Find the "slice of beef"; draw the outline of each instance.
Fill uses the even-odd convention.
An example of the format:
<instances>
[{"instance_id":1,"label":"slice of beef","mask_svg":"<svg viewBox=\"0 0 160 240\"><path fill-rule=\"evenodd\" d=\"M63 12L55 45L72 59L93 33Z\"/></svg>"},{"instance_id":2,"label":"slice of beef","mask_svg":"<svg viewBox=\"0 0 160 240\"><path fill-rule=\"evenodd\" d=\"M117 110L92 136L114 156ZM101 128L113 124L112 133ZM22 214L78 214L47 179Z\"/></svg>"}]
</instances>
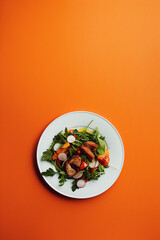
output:
<instances>
[{"instance_id":1,"label":"slice of beef","mask_svg":"<svg viewBox=\"0 0 160 240\"><path fill-rule=\"evenodd\" d=\"M98 146L99 145L95 143L92 141L87 141L89 142L85 142L84 145L85 146L89 148L94 150L95 151Z\"/></svg>"},{"instance_id":2,"label":"slice of beef","mask_svg":"<svg viewBox=\"0 0 160 240\"><path fill-rule=\"evenodd\" d=\"M75 169L74 170L68 162L66 162L65 167L66 167L66 171L69 177L72 177L77 173Z\"/></svg>"},{"instance_id":3,"label":"slice of beef","mask_svg":"<svg viewBox=\"0 0 160 240\"><path fill-rule=\"evenodd\" d=\"M81 147L81 151L86 155L88 159L92 161L95 157L94 155L89 148L83 145Z\"/></svg>"},{"instance_id":4,"label":"slice of beef","mask_svg":"<svg viewBox=\"0 0 160 240\"><path fill-rule=\"evenodd\" d=\"M81 157L79 155L76 155L72 156L72 157L69 161L70 164L74 164L76 167L80 167L81 165Z\"/></svg>"}]
</instances>

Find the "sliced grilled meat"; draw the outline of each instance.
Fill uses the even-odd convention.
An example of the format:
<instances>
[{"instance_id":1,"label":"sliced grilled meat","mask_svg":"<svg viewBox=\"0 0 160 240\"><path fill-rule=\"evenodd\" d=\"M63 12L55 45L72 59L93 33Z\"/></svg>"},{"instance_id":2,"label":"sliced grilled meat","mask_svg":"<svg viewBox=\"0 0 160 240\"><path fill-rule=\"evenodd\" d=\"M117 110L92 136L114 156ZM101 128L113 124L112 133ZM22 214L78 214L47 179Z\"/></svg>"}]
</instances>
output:
<instances>
[{"instance_id":1,"label":"sliced grilled meat","mask_svg":"<svg viewBox=\"0 0 160 240\"><path fill-rule=\"evenodd\" d=\"M68 162L66 162L65 167L66 167L66 171L69 177L72 177L77 173L75 169L74 170Z\"/></svg>"},{"instance_id":2,"label":"sliced grilled meat","mask_svg":"<svg viewBox=\"0 0 160 240\"><path fill-rule=\"evenodd\" d=\"M94 150L95 151L98 146L99 145L91 141L87 141L89 142L85 142L84 145L85 146L89 148Z\"/></svg>"},{"instance_id":3,"label":"sliced grilled meat","mask_svg":"<svg viewBox=\"0 0 160 240\"><path fill-rule=\"evenodd\" d=\"M79 155L75 155L73 156L72 157L70 161L69 159L69 164L73 164L77 167L80 167L81 165L81 157Z\"/></svg>"},{"instance_id":4,"label":"sliced grilled meat","mask_svg":"<svg viewBox=\"0 0 160 240\"><path fill-rule=\"evenodd\" d=\"M83 145L81 146L81 150L88 158L88 159L92 161L93 160L95 156L94 155L89 148Z\"/></svg>"},{"instance_id":5,"label":"sliced grilled meat","mask_svg":"<svg viewBox=\"0 0 160 240\"><path fill-rule=\"evenodd\" d=\"M73 177L77 172L73 167L75 166L76 169L78 166L78 169L81 165L81 157L79 155L76 155L72 156L72 157L69 161L67 160L65 165L66 169L66 171L69 177ZM71 165L72 163L72 167Z\"/></svg>"}]
</instances>

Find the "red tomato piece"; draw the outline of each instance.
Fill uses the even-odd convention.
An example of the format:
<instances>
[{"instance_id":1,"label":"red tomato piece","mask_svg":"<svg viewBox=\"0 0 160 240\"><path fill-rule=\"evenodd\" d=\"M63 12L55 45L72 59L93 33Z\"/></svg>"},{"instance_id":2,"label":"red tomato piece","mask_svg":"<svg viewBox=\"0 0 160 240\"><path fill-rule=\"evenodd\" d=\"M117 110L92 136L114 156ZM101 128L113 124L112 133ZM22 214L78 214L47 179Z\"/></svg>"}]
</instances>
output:
<instances>
[{"instance_id":1,"label":"red tomato piece","mask_svg":"<svg viewBox=\"0 0 160 240\"><path fill-rule=\"evenodd\" d=\"M88 182L88 179L82 179L86 182Z\"/></svg>"},{"instance_id":2,"label":"red tomato piece","mask_svg":"<svg viewBox=\"0 0 160 240\"><path fill-rule=\"evenodd\" d=\"M109 156L107 156L103 158L99 158L100 165L101 163L103 166L107 166L109 164L110 160Z\"/></svg>"},{"instance_id":3,"label":"red tomato piece","mask_svg":"<svg viewBox=\"0 0 160 240\"><path fill-rule=\"evenodd\" d=\"M81 164L80 169L81 170L87 167L89 165L84 161L82 160Z\"/></svg>"}]
</instances>

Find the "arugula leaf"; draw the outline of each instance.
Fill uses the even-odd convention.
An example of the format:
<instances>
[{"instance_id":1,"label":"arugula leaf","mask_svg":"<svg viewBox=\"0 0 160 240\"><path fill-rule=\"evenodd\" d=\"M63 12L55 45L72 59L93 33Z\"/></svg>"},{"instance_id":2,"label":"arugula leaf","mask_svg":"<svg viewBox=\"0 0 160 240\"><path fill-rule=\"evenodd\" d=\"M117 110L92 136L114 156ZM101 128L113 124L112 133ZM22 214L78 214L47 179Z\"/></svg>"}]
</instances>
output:
<instances>
[{"instance_id":1,"label":"arugula leaf","mask_svg":"<svg viewBox=\"0 0 160 240\"><path fill-rule=\"evenodd\" d=\"M100 136L100 139L105 140L105 136Z\"/></svg>"},{"instance_id":2,"label":"arugula leaf","mask_svg":"<svg viewBox=\"0 0 160 240\"><path fill-rule=\"evenodd\" d=\"M42 156L41 159L43 161L52 161L53 152L52 151L48 149L47 151L46 149L45 153L44 151Z\"/></svg>"},{"instance_id":3,"label":"arugula leaf","mask_svg":"<svg viewBox=\"0 0 160 240\"><path fill-rule=\"evenodd\" d=\"M104 166L103 166L100 164L99 163L98 169L91 173L88 167L85 169L85 173L84 171L83 174L82 179L87 179L89 181L93 179L95 180L99 180L98 179L101 175L105 173Z\"/></svg>"},{"instance_id":4,"label":"arugula leaf","mask_svg":"<svg viewBox=\"0 0 160 240\"><path fill-rule=\"evenodd\" d=\"M54 141L56 140L53 140L48 150L52 150L54 154L54 152L55 152L53 148L56 142Z\"/></svg>"},{"instance_id":5,"label":"arugula leaf","mask_svg":"<svg viewBox=\"0 0 160 240\"><path fill-rule=\"evenodd\" d=\"M77 147L75 147L72 143L72 147L76 153L77 150Z\"/></svg>"},{"instance_id":6,"label":"arugula leaf","mask_svg":"<svg viewBox=\"0 0 160 240\"><path fill-rule=\"evenodd\" d=\"M74 146L79 147L83 144L79 142L74 141L76 142L72 143L72 148Z\"/></svg>"},{"instance_id":7,"label":"arugula leaf","mask_svg":"<svg viewBox=\"0 0 160 240\"><path fill-rule=\"evenodd\" d=\"M66 172L62 171L58 172L62 175L66 175Z\"/></svg>"},{"instance_id":8,"label":"arugula leaf","mask_svg":"<svg viewBox=\"0 0 160 240\"><path fill-rule=\"evenodd\" d=\"M55 136L54 136L53 140L49 148L49 150L52 150L54 154L55 150L54 152L53 147L54 146L56 142L57 143L63 144L64 142L63 136L61 139L61 132L60 132Z\"/></svg>"},{"instance_id":9,"label":"arugula leaf","mask_svg":"<svg viewBox=\"0 0 160 240\"><path fill-rule=\"evenodd\" d=\"M93 121L94 120L91 120L83 132L87 132L86 131L90 125Z\"/></svg>"},{"instance_id":10,"label":"arugula leaf","mask_svg":"<svg viewBox=\"0 0 160 240\"><path fill-rule=\"evenodd\" d=\"M77 184L77 180L75 179L72 183L72 191L76 191L74 190L78 189Z\"/></svg>"},{"instance_id":11,"label":"arugula leaf","mask_svg":"<svg viewBox=\"0 0 160 240\"><path fill-rule=\"evenodd\" d=\"M97 151L99 155L103 155L105 151L105 140L104 142L105 137L99 136L99 131L97 127L93 132L92 138L94 142L95 142L99 145L98 146L96 150L96 155L97 153Z\"/></svg>"},{"instance_id":12,"label":"arugula leaf","mask_svg":"<svg viewBox=\"0 0 160 240\"><path fill-rule=\"evenodd\" d=\"M70 135L69 134L67 127L65 127L65 136L66 138Z\"/></svg>"},{"instance_id":13,"label":"arugula leaf","mask_svg":"<svg viewBox=\"0 0 160 240\"><path fill-rule=\"evenodd\" d=\"M64 161L63 162L61 166L62 166L63 169L64 167L66 162L68 158Z\"/></svg>"},{"instance_id":14,"label":"arugula leaf","mask_svg":"<svg viewBox=\"0 0 160 240\"><path fill-rule=\"evenodd\" d=\"M98 180L98 179L101 175L101 173L96 171L95 171L91 174L92 178L92 179L97 180Z\"/></svg>"},{"instance_id":15,"label":"arugula leaf","mask_svg":"<svg viewBox=\"0 0 160 240\"><path fill-rule=\"evenodd\" d=\"M105 141L103 140L98 136L98 141L99 145L96 150L100 155L103 155L105 151Z\"/></svg>"},{"instance_id":16,"label":"arugula leaf","mask_svg":"<svg viewBox=\"0 0 160 240\"><path fill-rule=\"evenodd\" d=\"M66 137L64 133L60 132L58 135L60 138L63 144L64 143L66 142Z\"/></svg>"},{"instance_id":17,"label":"arugula leaf","mask_svg":"<svg viewBox=\"0 0 160 240\"><path fill-rule=\"evenodd\" d=\"M75 142L73 143L79 143L79 145L79 146L83 144L85 142L89 140L89 136L88 132L85 131L85 130L82 132L77 132L79 131L75 129L73 132L73 134L75 134L79 137L77 137ZM78 144L76 144L77 145L78 147Z\"/></svg>"},{"instance_id":18,"label":"arugula leaf","mask_svg":"<svg viewBox=\"0 0 160 240\"><path fill-rule=\"evenodd\" d=\"M80 132L76 129L74 129L72 135L74 134L79 135L82 133Z\"/></svg>"},{"instance_id":19,"label":"arugula leaf","mask_svg":"<svg viewBox=\"0 0 160 240\"><path fill-rule=\"evenodd\" d=\"M69 155L72 157L75 153L76 152L75 149L71 148L69 148Z\"/></svg>"},{"instance_id":20,"label":"arugula leaf","mask_svg":"<svg viewBox=\"0 0 160 240\"><path fill-rule=\"evenodd\" d=\"M60 174L59 177L60 181L59 179L59 186L63 186L65 182L67 179L67 174L66 173L64 174Z\"/></svg>"},{"instance_id":21,"label":"arugula leaf","mask_svg":"<svg viewBox=\"0 0 160 240\"><path fill-rule=\"evenodd\" d=\"M50 168L48 169L44 172L40 173L44 176L53 176L57 173L59 172L55 172L52 168Z\"/></svg>"},{"instance_id":22,"label":"arugula leaf","mask_svg":"<svg viewBox=\"0 0 160 240\"><path fill-rule=\"evenodd\" d=\"M81 146L82 142L83 141L81 141L77 139L76 139L74 143L76 142L80 144Z\"/></svg>"},{"instance_id":23,"label":"arugula leaf","mask_svg":"<svg viewBox=\"0 0 160 240\"><path fill-rule=\"evenodd\" d=\"M93 132L92 135L92 140L98 144L98 141L99 131L97 127L96 128Z\"/></svg>"},{"instance_id":24,"label":"arugula leaf","mask_svg":"<svg viewBox=\"0 0 160 240\"><path fill-rule=\"evenodd\" d=\"M83 174L82 179L84 179L91 180L92 178L91 173L88 169L88 167L85 172Z\"/></svg>"},{"instance_id":25,"label":"arugula leaf","mask_svg":"<svg viewBox=\"0 0 160 240\"><path fill-rule=\"evenodd\" d=\"M87 137L80 139L84 142L82 143L89 141L89 139L90 138Z\"/></svg>"},{"instance_id":26,"label":"arugula leaf","mask_svg":"<svg viewBox=\"0 0 160 240\"><path fill-rule=\"evenodd\" d=\"M55 167L58 172L59 172L63 171L63 167L62 169L61 165L57 165L56 163L57 162L52 160L52 162L51 162Z\"/></svg>"},{"instance_id":27,"label":"arugula leaf","mask_svg":"<svg viewBox=\"0 0 160 240\"><path fill-rule=\"evenodd\" d=\"M104 166L99 163L98 170L100 172L102 173L100 174L105 173L105 171Z\"/></svg>"},{"instance_id":28,"label":"arugula leaf","mask_svg":"<svg viewBox=\"0 0 160 240\"><path fill-rule=\"evenodd\" d=\"M109 165L107 165L103 167L108 168L109 168Z\"/></svg>"}]
</instances>

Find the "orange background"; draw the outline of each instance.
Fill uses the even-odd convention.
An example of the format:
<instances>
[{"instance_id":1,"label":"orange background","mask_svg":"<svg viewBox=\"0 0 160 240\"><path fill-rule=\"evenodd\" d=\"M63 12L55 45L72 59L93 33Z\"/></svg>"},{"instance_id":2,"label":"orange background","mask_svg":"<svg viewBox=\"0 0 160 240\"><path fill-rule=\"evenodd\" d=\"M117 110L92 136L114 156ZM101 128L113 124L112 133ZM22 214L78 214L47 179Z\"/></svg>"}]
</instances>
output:
<instances>
[{"instance_id":1,"label":"orange background","mask_svg":"<svg viewBox=\"0 0 160 240\"><path fill-rule=\"evenodd\" d=\"M1 210L0 236L2 240L32 239L79 240L83 239L102 240L109 239L116 240L149 239L153 240L160 239L159 219L160 215L159 173L160 161L159 147L160 117L160 27L160 2L153 0L122 0L118 1L110 0L51 0L10 1L0 0L0 53L0 66L1 92L0 96L1 112L1 172L0 176L1 188L0 206ZM125 162L121 175L117 181L108 191L97 197L85 200L76 200L63 197L51 191L40 179L35 168L35 153L39 137L47 125L54 119L64 113L76 110L85 110L95 112L103 116L113 123L118 130L123 140L125 149Z\"/></svg>"}]
</instances>

